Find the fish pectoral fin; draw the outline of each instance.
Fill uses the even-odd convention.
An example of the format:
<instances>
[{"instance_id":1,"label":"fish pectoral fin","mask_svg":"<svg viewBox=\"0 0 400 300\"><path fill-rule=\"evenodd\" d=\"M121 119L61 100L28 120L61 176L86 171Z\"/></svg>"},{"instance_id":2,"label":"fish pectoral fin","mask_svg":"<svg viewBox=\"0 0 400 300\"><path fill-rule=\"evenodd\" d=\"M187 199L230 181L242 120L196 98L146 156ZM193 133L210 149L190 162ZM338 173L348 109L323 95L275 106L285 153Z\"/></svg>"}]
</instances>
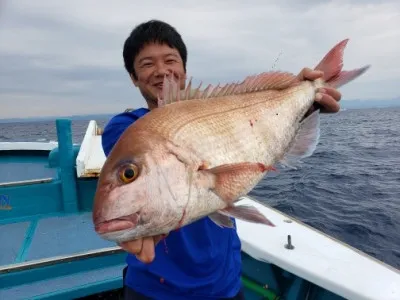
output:
<instances>
[{"instance_id":1,"label":"fish pectoral fin","mask_svg":"<svg viewBox=\"0 0 400 300\"><path fill-rule=\"evenodd\" d=\"M201 170L200 172L203 172L208 175L212 175L210 189L224 201L228 203L232 203L240 197L246 194L258 183L259 175L270 170L274 170L274 168L265 165L261 163L244 162L240 163L228 164L218 166L210 169Z\"/></svg>"},{"instance_id":2,"label":"fish pectoral fin","mask_svg":"<svg viewBox=\"0 0 400 300\"><path fill-rule=\"evenodd\" d=\"M223 215L243 220L249 222L267 225L270 226L275 227L275 225L267 218L255 207L251 205L239 205L235 206L230 206L222 210L217 211Z\"/></svg>"},{"instance_id":3,"label":"fish pectoral fin","mask_svg":"<svg viewBox=\"0 0 400 300\"><path fill-rule=\"evenodd\" d=\"M301 126L297 134L294 139L293 143L289 150L280 162L281 164L290 168L297 169L297 165L300 164L302 159L311 156L315 150L317 145L319 141L320 133L320 117L319 110L316 110L310 115L302 121Z\"/></svg>"},{"instance_id":4,"label":"fish pectoral fin","mask_svg":"<svg viewBox=\"0 0 400 300\"><path fill-rule=\"evenodd\" d=\"M234 227L233 223L230 217L220 214L217 212L210 214L208 217L216 224L221 227L232 228Z\"/></svg>"}]
</instances>

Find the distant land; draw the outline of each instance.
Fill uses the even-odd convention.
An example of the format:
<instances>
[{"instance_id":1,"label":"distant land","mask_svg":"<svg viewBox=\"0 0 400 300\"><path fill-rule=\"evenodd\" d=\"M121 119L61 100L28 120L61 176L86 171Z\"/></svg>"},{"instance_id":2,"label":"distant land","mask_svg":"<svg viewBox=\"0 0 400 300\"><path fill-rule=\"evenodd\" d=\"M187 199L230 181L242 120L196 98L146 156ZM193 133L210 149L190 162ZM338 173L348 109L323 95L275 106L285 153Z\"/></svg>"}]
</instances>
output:
<instances>
[{"instance_id":1,"label":"distant land","mask_svg":"<svg viewBox=\"0 0 400 300\"><path fill-rule=\"evenodd\" d=\"M344 100L340 101L342 109L364 109L379 108L400 107L400 97L394 99L378 100L357 100L359 99L351 100ZM49 121L53 121L60 118L67 118L73 120L90 120L92 119L97 120L101 120L108 119L117 114L118 113L111 113L109 114L97 114L83 115L61 116L32 117L22 118L16 118L0 119L0 123L26 122L34 122Z\"/></svg>"},{"instance_id":2,"label":"distant land","mask_svg":"<svg viewBox=\"0 0 400 300\"><path fill-rule=\"evenodd\" d=\"M351 109L355 109L376 108L381 108L396 107L400 107L400 96L399 98L383 100L345 100L341 101L341 108Z\"/></svg>"}]
</instances>

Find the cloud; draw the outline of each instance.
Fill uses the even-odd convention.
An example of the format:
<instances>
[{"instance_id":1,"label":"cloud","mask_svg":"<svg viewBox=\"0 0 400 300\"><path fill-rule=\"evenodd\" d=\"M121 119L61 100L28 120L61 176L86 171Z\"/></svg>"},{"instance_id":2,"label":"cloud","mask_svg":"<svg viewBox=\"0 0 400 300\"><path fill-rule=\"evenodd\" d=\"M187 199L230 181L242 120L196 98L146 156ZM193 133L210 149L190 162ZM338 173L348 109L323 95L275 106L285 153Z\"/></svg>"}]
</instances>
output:
<instances>
[{"instance_id":1,"label":"cloud","mask_svg":"<svg viewBox=\"0 0 400 300\"><path fill-rule=\"evenodd\" d=\"M0 117L20 117L38 115L60 115L117 112L129 107L143 106L145 102L132 84L123 66L122 46L133 27L142 22L153 18L163 20L171 24L182 34L189 50L188 75L208 83L227 82L233 80L240 80L247 75L269 70L273 68L297 73L304 67L313 67L335 43L345 38L351 38L345 53L345 69L371 64L372 68L360 78L341 89L344 99L360 98L367 99L393 98L399 96L397 86L400 79L400 60L396 58L400 52L400 3L396 1L329 1L252 1L251 5L241 1L202 1L197 3L190 1L148 1L139 5L133 1L123 0L116 1L92 0L81 1L23 0L7 0L0 4Z\"/></svg>"}]
</instances>

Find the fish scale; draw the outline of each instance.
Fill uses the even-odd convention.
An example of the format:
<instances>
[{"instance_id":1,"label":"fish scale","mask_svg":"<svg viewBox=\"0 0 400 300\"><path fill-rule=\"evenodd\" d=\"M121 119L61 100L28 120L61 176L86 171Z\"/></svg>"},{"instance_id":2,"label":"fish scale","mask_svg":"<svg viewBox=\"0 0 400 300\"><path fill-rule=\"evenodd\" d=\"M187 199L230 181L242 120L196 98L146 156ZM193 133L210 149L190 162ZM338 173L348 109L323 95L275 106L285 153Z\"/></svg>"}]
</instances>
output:
<instances>
[{"instance_id":1,"label":"fish scale","mask_svg":"<svg viewBox=\"0 0 400 300\"><path fill-rule=\"evenodd\" d=\"M182 106L170 105L165 107L152 115L152 122L143 122L145 129L166 136L177 145L183 147L189 146L205 160L210 163L210 167L226 163L247 161L260 162L267 164L273 164L277 154L284 152L298 129L299 119L292 116L303 116L313 102L315 89L309 82L305 82L300 86L284 92L270 91L256 93L250 97L246 95L235 95L235 98L216 99L212 101L202 100L193 100L189 102L182 102Z\"/></svg>"},{"instance_id":2,"label":"fish scale","mask_svg":"<svg viewBox=\"0 0 400 300\"><path fill-rule=\"evenodd\" d=\"M158 98L158 108L154 109L127 128L113 148L102 168L94 200L93 217L96 232L104 239L121 242L152 235L165 234L207 216L218 226L231 228L233 224L229 217L239 218L245 221L275 226L253 206L235 205L240 196L247 195L278 162L295 169L304 158L312 155L319 141L319 110L313 111L305 118L312 107L317 89L324 86L339 87L362 75L370 66L342 72L343 50L349 40L344 40L331 49L315 69L324 71L324 76L314 81L302 80L290 73L274 71L246 77L242 83L231 83L221 87L208 85L205 90L191 88L191 80L184 90L180 91L179 78L165 76L162 93ZM124 177L125 170L134 175L129 178Z\"/></svg>"}]
</instances>

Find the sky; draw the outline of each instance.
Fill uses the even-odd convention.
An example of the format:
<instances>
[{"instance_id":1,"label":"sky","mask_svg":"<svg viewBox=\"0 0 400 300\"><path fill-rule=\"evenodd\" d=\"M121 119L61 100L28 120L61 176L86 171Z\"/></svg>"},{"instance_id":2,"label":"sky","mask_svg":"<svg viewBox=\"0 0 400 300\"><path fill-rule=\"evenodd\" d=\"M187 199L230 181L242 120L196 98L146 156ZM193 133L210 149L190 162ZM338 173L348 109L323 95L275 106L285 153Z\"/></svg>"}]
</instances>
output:
<instances>
[{"instance_id":1,"label":"sky","mask_svg":"<svg viewBox=\"0 0 400 300\"><path fill-rule=\"evenodd\" d=\"M78 114L117 113L129 108L137 108L145 105L143 98L133 85L123 65L122 51L125 40L136 25L151 19L158 19L169 23L180 32L188 48L188 77L192 76L195 82L215 84L241 80L247 76L273 69L298 73L304 67L315 67L319 60L338 42L346 38L350 39L344 54L344 69L351 69L370 64L371 68L364 75L340 89L345 100L358 99L386 99L399 97L400 69L400 1L374 1L366 0L344 1L291 0L215 1L187 1L77 0L62 1L46 0L0 0L0 118L58 116Z\"/></svg>"}]
</instances>

